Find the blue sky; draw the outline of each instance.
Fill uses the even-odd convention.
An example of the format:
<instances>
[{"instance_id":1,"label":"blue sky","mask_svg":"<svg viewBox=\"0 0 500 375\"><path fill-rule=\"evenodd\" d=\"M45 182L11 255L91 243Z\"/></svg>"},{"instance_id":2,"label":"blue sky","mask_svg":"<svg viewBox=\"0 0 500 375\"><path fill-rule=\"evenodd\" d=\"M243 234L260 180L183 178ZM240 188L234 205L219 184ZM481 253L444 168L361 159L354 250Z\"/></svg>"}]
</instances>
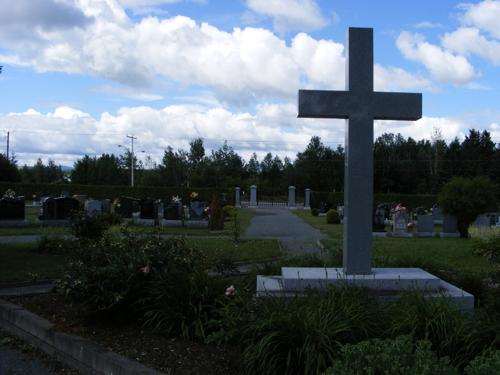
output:
<instances>
[{"instance_id":1,"label":"blue sky","mask_svg":"<svg viewBox=\"0 0 500 375\"><path fill-rule=\"evenodd\" d=\"M127 133L137 135L139 148L159 162L166 146L187 149L189 141L196 137L204 138L207 149L220 147L225 140L247 158L254 150L260 157L268 152L291 157L303 149L312 135L320 135L327 145L344 144L344 121L296 119L296 95L299 88L344 89L345 36L348 26L373 27L375 47L375 88L380 91L423 92L423 118L415 123L380 121L375 124L375 135L396 131L420 140L438 133L447 140L467 134L469 128L489 130L495 142L500 142L500 32L496 22L500 17L500 0L460 2L447 0L410 2L397 0L364 1L358 0L327 1L301 0L42 0L18 0L0 11L0 65L4 66L0 79L0 139L4 144L7 131L11 132L11 148L20 164L33 163L39 156L68 166L84 154L119 153L118 144L125 142Z\"/></svg>"}]
</instances>

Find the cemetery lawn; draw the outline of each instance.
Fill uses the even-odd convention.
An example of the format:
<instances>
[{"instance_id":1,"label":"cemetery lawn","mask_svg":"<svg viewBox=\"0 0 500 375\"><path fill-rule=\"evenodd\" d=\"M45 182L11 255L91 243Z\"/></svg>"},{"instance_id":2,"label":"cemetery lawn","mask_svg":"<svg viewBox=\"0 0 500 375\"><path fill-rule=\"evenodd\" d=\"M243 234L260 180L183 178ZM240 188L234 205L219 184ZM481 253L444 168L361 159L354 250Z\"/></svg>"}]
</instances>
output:
<instances>
[{"instance_id":1,"label":"cemetery lawn","mask_svg":"<svg viewBox=\"0 0 500 375\"><path fill-rule=\"evenodd\" d=\"M10 228L0 228L0 236L11 236L34 235L46 236L57 235L71 235L71 228L61 226L53 227L31 226L26 227Z\"/></svg>"},{"instance_id":2,"label":"cemetery lawn","mask_svg":"<svg viewBox=\"0 0 500 375\"><path fill-rule=\"evenodd\" d=\"M214 261L222 258L237 262L245 262L273 258L277 258L283 255L278 240L246 239L240 240L236 246L233 241L229 239L217 238L207 238L199 239L191 237L186 239L187 245L203 252L209 260Z\"/></svg>"},{"instance_id":3,"label":"cemetery lawn","mask_svg":"<svg viewBox=\"0 0 500 375\"><path fill-rule=\"evenodd\" d=\"M4 245L0 246L0 283L7 282L32 281L46 279L53 279L61 276L63 266L66 260L66 256L57 254L41 254L36 252L37 244L20 244Z\"/></svg>"},{"instance_id":4,"label":"cemetery lawn","mask_svg":"<svg viewBox=\"0 0 500 375\"><path fill-rule=\"evenodd\" d=\"M326 216L313 216L308 209L301 210L300 208L296 210L291 210L291 212L298 216L307 223L313 227L320 230L322 233L326 234L332 238L343 238L343 227L340 223L339 225L333 224L326 224Z\"/></svg>"}]
</instances>

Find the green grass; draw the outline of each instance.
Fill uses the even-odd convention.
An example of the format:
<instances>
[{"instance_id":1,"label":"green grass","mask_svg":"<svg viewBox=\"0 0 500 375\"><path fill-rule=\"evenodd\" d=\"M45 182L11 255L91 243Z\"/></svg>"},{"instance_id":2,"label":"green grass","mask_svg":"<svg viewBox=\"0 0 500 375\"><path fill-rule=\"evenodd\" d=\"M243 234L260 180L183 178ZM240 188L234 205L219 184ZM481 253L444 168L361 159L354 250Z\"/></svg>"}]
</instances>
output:
<instances>
[{"instance_id":1,"label":"green grass","mask_svg":"<svg viewBox=\"0 0 500 375\"><path fill-rule=\"evenodd\" d=\"M224 231L212 232L207 228L171 227L161 227L159 230L161 234L184 235L194 236L198 235L203 236L233 236L234 230L234 220L225 221ZM18 228L0 228L0 236L33 235L44 235L48 236L53 235L71 234L71 228L67 227L42 227L32 223L30 226ZM238 217L240 229L240 234L243 234L249 225L252 218L255 214L255 209L238 209ZM147 234L154 234L158 233L158 228L149 226L130 225L130 228L132 232ZM117 227L112 229L119 232L119 227ZM28 222L33 222L28 219Z\"/></svg>"},{"instance_id":2,"label":"green grass","mask_svg":"<svg viewBox=\"0 0 500 375\"><path fill-rule=\"evenodd\" d=\"M191 237L186 239L188 245L201 251L210 259L215 259L218 257L223 257L235 261L245 261L256 260L274 257L278 257L283 255L281 249L277 240L258 240L250 239L240 240L236 246L231 239L213 238L196 239Z\"/></svg>"},{"instance_id":3,"label":"green grass","mask_svg":"<svg viewBox=\"0 0 500 375\"><path fill-rule=\"evenodd\" d=\"M62 271L62 267L66 260L66 256L62 255L46 254L39 254L35 252L37 244L18 244L14 245L0 245L0 282L33 281L37 279L48 279L60 277Z\"/></svg>"},{"instance_id":4,"label":"green grass","mask_svg":"<svg viewBox=\"0 0 500 375\"><path fill-rule=\"evenodd\" d=\"M420 267L430 270L444 270L452 272L488 273L496 271L493 265L483 257L474 255L472 251L473 241L456 238L373 238L373 259L372 266L377 267ZM322 241L328 251L332 255L333 263L340 266L342 261L342 251L343 225L326 224L326 217L312 216L309 210L297 210L293 212L312 226L329 235L331 239ZM478 237L486 233L471 230L472 235ZM487 234L494 233L496 230L487 230Z\"/></svg>"}]
</instances>

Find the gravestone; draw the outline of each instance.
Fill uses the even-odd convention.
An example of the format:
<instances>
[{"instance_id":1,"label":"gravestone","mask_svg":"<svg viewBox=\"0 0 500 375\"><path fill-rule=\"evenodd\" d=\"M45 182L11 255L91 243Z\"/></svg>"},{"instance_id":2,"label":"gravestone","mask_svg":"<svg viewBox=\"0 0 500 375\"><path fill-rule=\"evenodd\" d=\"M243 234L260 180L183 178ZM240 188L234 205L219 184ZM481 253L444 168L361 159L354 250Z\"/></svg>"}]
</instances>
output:
<instances>
[{"instance_id":1,"label":"gravestone","mask_svg":"<svg viewBox=\"0 0 500 375\"><path fill-rule=\"evenodd\" d=\"M443 214L440 208L435 206L435 207L432 208L432 212L434 223L439 225L443 224Z\"/></svg>"},{"instance_id":2,"label":"gravestone","mask_svg":"<svg viewBox=\"0 0 500 375\"><path fill-rule=\"evenodd\" d=\"M323 91L299 90L299 117L320 118L341 118L346 119L344 206L345 204L344 229L343 268L311 267L282 267L280 276L257 276L257 296L273 295L280 296L301 295L308 287L323 288L329 284L340 285L351 284L381 290L393 290L418 289L430 297L440 297L444 294L465 309L472 309L474 305L474 296L418 268L371 268L373 189L373 119L398 120L416 120L421 118L422 95L418 94L386 93L373 91L373 29L349 28L348 36L346 65L347 65L346 84L349 91Z\"/></svg>"},{"instance_id":3,"label":"gravestone","mask_svg":"<svg viewBox=\"0 0 500 375\"><path fill-rule=\"evenodd\" d=\"M46 224L65 224L69 220L71 216L74 212L78 212L80 208L79 202L77 199L70 197L58 197L56 198L48 198L43 201L42 214L39 219Z\"/></svg>"},{"instance_id":4,"label":"gravestone","mask_svg":"<svg viewBox=\"0 0 500 375\"><path fill-rule=\"evenodd\" d=\"M189 212L189 216L188 227L208 227L208 215L206 211L207 206L206 202L195 201L190 203Z\"/></svg>"},{"instance_id":5,"label":"gravestone","mask_svg":"<svg viewBox=\"0 0 500 375\"><path fill-rule=\"evenodd\" d=\"M235 190L235 207L241 207L241 200L240 187L236 187Z\"/></svg>"},{"instance_id":6,"label":"gravestone","mask_svg":"<svg viewBox=\"0 0 500 375\"><path fill-rule=\"evenodd\" d=\"M162 225L167 226L173 226L178 227L183 226L184 218L184 207L180 201L172 201L164 208L163 213L163 220L161 221Z\"/></svg>"},{"instance_id":7,"label":"gravestone","mask_svg":"<svg viewBox=\"0 0 500 375\"><path fill-rule=\"evenodd\" d=\"M408 229L408 225L409 221L408 216L408 212L405 210L399 210L394 213L393 218L393 228L392 235L395 237L407 237L409 236Z\"/></svg>"},{"instance_id":8,"label":"gravestone","mask_svg":"<svg viewBox=\"0 0 500 375\"><path fill-rule=\"evenodd\" d=\"M204 220L208 219L207 215L205 211L207 204L206 202L194 201L190 202L189 215L190 221Z\"/></svg>"},{"instance_id":9,"label":"gravestone","mask_svg":"<svg viewBox=\"0 0 500 375\"><path fill-rule=\"evenodd\" d=\"M128 219L132 219L134 216L134 214L140 212L140 200L131 197L127 197L123 196L125 197L120 197L118 202L116 206L116 212L124 218Z\"/></svg>"},{"instance_id":10,"label":"gravestone","mask_svg":"<svg viewBox=\"0 0 500 375\"><path fill-rule=\"evenodd\" d=\"M385 228L385 210L377 207L375 210L373 217L373 231L375 236L385 236L386 233Z\"/></svg>"},{"instance_id":11,"label":"gravestone","mask_svg":"<svg viewBox=\"0 0 500 375\"><path fill-rule=\"evenodd\" d=\"M157 206L155 200L148 198L144 199L141 199L139 203L140 209L140 218L143 219L156 219L157 217Z\"/></svg>"},{"instance_id":12,"label":"gravestone","mask_svg":"<svg viewBox=\"0 0 500 375\"><path fill-rule=\"evenodd\" d=\"M4 197L0 199L0 227L11 227L24 226L28 224L25 218L25 198L22 196L13 198L11 197Z\"/></svg>"},{"instance_id":13,"label":"gravestone","mask_svg":"<svg viewBox=\"0 0 500 375\"><path fill-rule=\"evenodd\" d=\"M89 200L85 202L84 209L87 215L92 216L96 215L100 215L102 212L102 203L101 201L93 200Z\"/></svg>"},{"instance_id":14,"label":"gravestone","mask_svg":"<svg viewBox=\"0 0 500 375\"><path fill-rule=\"evenodd\" d=\"M252 207L256 207L257 205L257 187L256 185L252 185L251 187L250 185L250 200L249 205Z\"/></svg>"},{"instance_id":15,"label":"gravestone","mask_svg":"<svg viewBox=\"0 0 500 375\"><path fill-rule=\"evenodd\" d=\"M434 219L433 215L417 215L417 233L416 233L418 237L433 237L435 236L434 229Z\"/></svg>"},{"instance_id":16,"label":"gravestone","mask_svg":"<svg viewBox=\"0 0 500 375\"><path fill-rule=\"evenodd\" d=\"M473 224L475 226L485 228L489 228L491 224L489 215L484 214L480 214L475 220Z\"/></svg>"},{"instance_id":17,"label":"gravestone","mask_svg":"<svg viewBox=\"0 0 500 375\"><path fill-rule=\"evenodd\" d=\"M102 212L106 214L110 214L111 212L111 210L112 204L110 199L105 199L101 201Z\"/></svg>"},{"instance_id":18,"label":"gravestone","mask_svg":"<svg viewBox=\"0 0 500 375\"><path fill-rule=\"evenodd\" d=\"M304 208L310 208L310 197L311 189L307 188L306 187L305 191Z\"/></svg>"},{"instance_id":19,"label":"gravestone","mask_svg":"<svg viewBox=\"0 0 500 375\"><path fill-rule=\"evenodd\" d=\"M454 216L445 214L443 217L442 231L440 232L440 236L444 238L456 238L460 236L457 225L457 218Z\"/></svg>"},{"instance_id":20,"label":"gravestone","mask_svg":"<svg viewBox=\"0 0 500 375\"><path fill-rule=\"evenodd\" d=\"M294 208L296 207L295 196L296 189L295 186L289 186L288 191L288 207L290 208Z\"/></svg>"}]
</instances>

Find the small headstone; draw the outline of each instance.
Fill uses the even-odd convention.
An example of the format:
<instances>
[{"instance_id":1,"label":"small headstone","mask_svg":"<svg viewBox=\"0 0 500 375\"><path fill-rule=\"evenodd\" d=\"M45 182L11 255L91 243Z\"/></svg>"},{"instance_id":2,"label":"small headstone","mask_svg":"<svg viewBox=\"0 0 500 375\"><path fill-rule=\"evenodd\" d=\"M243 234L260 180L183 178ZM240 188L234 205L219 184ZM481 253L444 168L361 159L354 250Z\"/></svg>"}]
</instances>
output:
<instances>
[{"instance_id":1,"label":"small headstone","mask_svg":"<svg viewBox=\"0 0 500 375\"><path fill-rule=\"evenodd\" d=\"M443 221L442 230L440 234L441 237L459 237L460 235L457 228L457 219L455 216L449 215L444 215L443 217Z\"/></svg>"},{"instance_id":2,"label":"small headstone","mask_svg":"<svg viewBox=\"0 0 500 375\"><path fill-rule=\"evenodd\" d=\"M398 237L408 237L408 214L406 210L399 210L394 213L393 220L393 236Z\"/></svg>"},{"instance_id":3,"label":"small headstone","mask_svg":"<svg viewBox=\"0 0 500 375\"><path fill-rule=\"evenodd\" d=\"M143 219L156 219L157 217L157 205L154 199L147 198L145 199L140 200L140 218Z\"/></svg>"},{"instance_id":4,"label":"small headstone","mask_svg":"<svg viewBox=\"0 0 500 375\"><path fill-rule=\"evenodd\" d=\"M440 208L435 206L435 207L432 208L432 212L433 218L435 224L443 224L443 215L441 210L440 209Z\"/></svg>"},{"instance_id":5,"label":"small headstone","mask_svg":"<svg viewBox=\"0 0 500 375\"><path fill-rule=\"evenodd\" d=\"M89 200L85 202L85 206L84 207L86 214L90 216L99 215L102 213L102 202L97 200Z\"/></svg>"},{"instance_id":6,"label":"small headstone","mask_svg":"<svg viewBox=\"0 0 500 375\"><path fill-rule=\"evenodd\" d=\"M488 227L491 225L489 216L485 214L482 214L478 216L474 222L473 225L479 227Z\"/></svg>"},{"instance_id":7,"label":"small headstone","mask_svg":"<svg viewBox=\"0 0 500 375\"><path fill-rule=\"evenodd\" d=\"M111 213L111 209L112 203L110 199L105 199L101 201L102 213L108 214Z\"/></svg>"},{"instance_id":8,"label":"small headstone","mask_svg":"<svg viewBox=\"0 0 500 375\"><path fill-rule=\"evenodd\" d=\"M28 224L25 218L25 197L4 197L0 199L0 226L20 226Z\"/></svg>"},{"instance_id":9,"label":"small headstone","mask_svg":"<svg viewBox=\"0 0 500 375\"><path fill-rule=\"evenodd\" d=\"M194 201L190 203L189 213L190 221L208 220L206 219L208 219L207 215L205 211L207 204L206 202Z\"/></svg>"},{"instance_id":10,"label":"small headstone","mask_svg":"<svg viewBox=\"0 0 500 375\"><path fill-rule=\"evenodd\" d=\"M69 219L73 213L79 211L80 207L77 199L70 197L60 197L56 198L48 198L44 200L42 210L42 214L39 218L43 221L65 221Z\"/></svg>"},{"instance_id":11,"label":"small headstone","mask_svg":"<svg viewBox=\"0 0 500 375\"><path fill-rule=\"evenodd\" d=\"M163 217L166 220L182 220L184 215L183 208L183 206L181 202L171 202L169 205L164 208L164 212Z\"/></svg>"},{"instance_id":12,"label":"small headstone","mask_svg":"<svg viewBox=\"0 0 500 375\"><path fill-rule=\"evenodd\" d=\"M385 235L385 210L382 208L376 208L375 210L373 224L373 232L378 233L384 233Z\"/></svg>"},{"instance_id":13,"label":"small headstone","mask_svg":"<svg viewBox=\"0 0 500 375\"><path fill-rule=\"evenodd\" d=\"M434 237L435 233L434 232L434 219L433 215L417 215L417 236L420 237Z\"/></svg>"},{"instance_id":14,"label":"small headstone","mask_svg":"<svg viewBox=\"0 0 500 375\"><path fill-rule=\"evenodd\" d=\"M137 199L129 197L120 197L120 198L116 206L116 212L123 217L127 219L130 219L134 217L134 214L140 212L140 207L139 202L141 202Z\"/></svg>"}]
</instances>

